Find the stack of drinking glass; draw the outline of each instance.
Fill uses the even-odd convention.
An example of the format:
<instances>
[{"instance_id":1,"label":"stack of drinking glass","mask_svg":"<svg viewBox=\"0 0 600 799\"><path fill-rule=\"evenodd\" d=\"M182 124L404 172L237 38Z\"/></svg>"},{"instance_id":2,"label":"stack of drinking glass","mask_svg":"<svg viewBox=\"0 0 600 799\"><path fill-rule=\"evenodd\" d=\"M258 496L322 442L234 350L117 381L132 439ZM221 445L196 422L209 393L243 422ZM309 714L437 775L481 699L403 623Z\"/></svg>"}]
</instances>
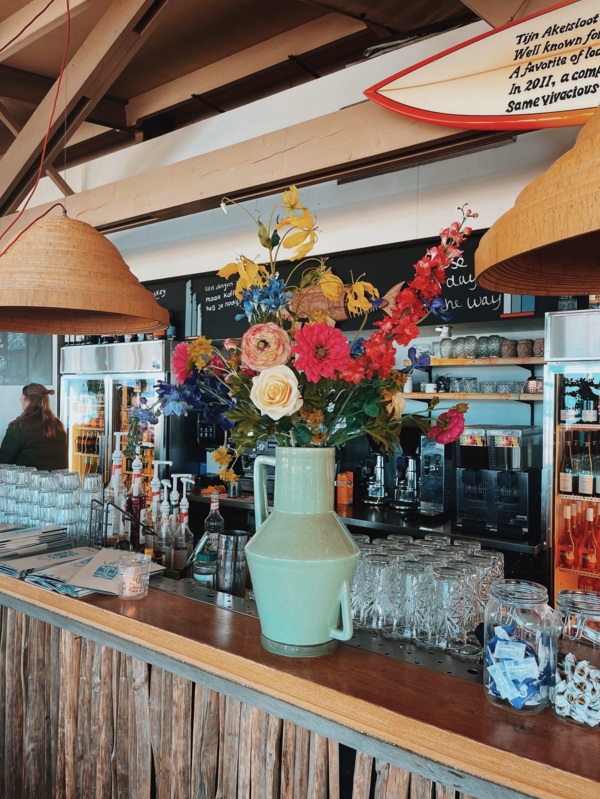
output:
<instances>
[{"instance_id":1,"label":"stack of drinking glass","mask_svg":"<svg viewBox=\"0 0 600 799\"><path fill-rule=\"evenodd\" d=\"M87 543L89 532L91 503L94 498L102 502L102 476L98 474L85 474L82 485L78 472L66 470L43 471L30 467L10 465L0 465L0 522L21 525L25 527L39 527L47 525L59 525L67 528L69 536L76 546Z\"/></svg>"},{"instance_id":2,"label":"stack of drinking glass","mask_svg":"<svg viewBox=\"0 0 600 799\"><path fill-rule=\"evenodd\" d=\"M432 533L415 540L409 535L395 535L370 541L368 536L354 535L362 554L352 586L351 599L354 628L371 630L389 638L435 648L459 656L478 655L482 646L473 633L482 621L492 582L504 578L504 559L502 553L491 550L482 550L479 541L460 539L451 540L449 536Z\"/></svg>"}]
</instances>

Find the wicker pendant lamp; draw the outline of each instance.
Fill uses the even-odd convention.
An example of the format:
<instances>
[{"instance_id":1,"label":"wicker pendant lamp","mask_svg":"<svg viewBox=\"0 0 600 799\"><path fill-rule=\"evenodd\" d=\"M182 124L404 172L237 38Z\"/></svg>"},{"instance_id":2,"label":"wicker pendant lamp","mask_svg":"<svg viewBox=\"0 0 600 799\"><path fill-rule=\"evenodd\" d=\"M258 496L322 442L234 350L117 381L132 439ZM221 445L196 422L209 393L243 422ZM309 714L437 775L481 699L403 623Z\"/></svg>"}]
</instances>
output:
<instances>
[{"instance_id":1,"label":"wicker pendant lamp","mask_svg":"<svg viewBox=\"0 0 600 799\"><path fill-rule=\"evenodd\" d=\"M161 331L169 325L169 311L158 304L153 294L145 288L131 272L115 246L89 224L62 216L41 218L9 245L0 257L0 329L17 332L57 334L115 334Z\"/></svg>"},{"instance_id":2,"label":"wicker pendant lamp","mask_svg":"<svg viewBox=\"0 0 600 799\"><path fill-rule=\"evenodd\" d=\"M496 221L483 237L475 254L475 273L478 284L490 290L516 294L549 295L600 293L600 106L579 134L574 146L556 161L540 176L527 185L518 196L513 207Z\"/></svg>"}]
</instances>

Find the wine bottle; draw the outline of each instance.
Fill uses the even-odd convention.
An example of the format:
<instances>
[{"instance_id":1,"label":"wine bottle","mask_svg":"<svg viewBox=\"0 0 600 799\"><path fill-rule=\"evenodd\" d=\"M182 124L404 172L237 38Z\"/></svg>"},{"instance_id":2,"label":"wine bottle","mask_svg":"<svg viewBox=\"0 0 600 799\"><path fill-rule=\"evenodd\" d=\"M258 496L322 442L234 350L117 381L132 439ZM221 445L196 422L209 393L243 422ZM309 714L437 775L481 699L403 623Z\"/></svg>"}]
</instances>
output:
<instances>
[{"instance_id":1,"label":"wine bottle","mask_svg":"<svg viewBox=\"0 0 600 799\"><path fill-rule=\"evenodd\" d=\"M579 473L578 486L578 493L585 497L593 496L594 488L593 470L590 435L587 433L581 459L581 468Z\"/></svg>"},{"instance_id":2,"label":"wine bottle","mask_svg":"<svg viewBox=\"0 0 600 799\"><path fill-rule=\"evenodd\" d=\"M575 547L573 537L571 513L571 505L565 505L564 510L563 525L561 534L557 544L558 554L559 566L563 568L574 568L575 564Z\"/></svg>"},{"instance_id":3,"label":"wine bottle","mask_svg":"<svg viewBox=\"0 0 600 799\"><path fill-rule=\"evenodd\" d=\"M597 548L595 539L594 516L594 511L593 507L588 507L586 511L586 521L580 547L580 554L581 568L586 571L592 572L596 572L598 569Z\"/></svg>"},{"instance_id":4,"label":"wine bottle","mask_svg":"<svg viewBox=\"0 0 600 799\"><path fill-rule=\"evenodd\" d=\"M572 447L570 435L566 435L562 453L561 463L559 469L559 492L562 494L573 494L573 470Z\"/></svg>"}]
</instances>

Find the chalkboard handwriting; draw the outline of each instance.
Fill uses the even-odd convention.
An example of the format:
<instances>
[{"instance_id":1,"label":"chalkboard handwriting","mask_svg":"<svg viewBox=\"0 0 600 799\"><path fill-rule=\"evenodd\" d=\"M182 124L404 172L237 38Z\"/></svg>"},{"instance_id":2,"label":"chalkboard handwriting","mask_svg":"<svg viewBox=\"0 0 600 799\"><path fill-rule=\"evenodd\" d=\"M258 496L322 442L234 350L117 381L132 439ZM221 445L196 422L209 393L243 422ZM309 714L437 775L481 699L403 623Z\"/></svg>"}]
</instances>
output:
<instances>
[{"instance_id":1,"label":"chalkboard handwriting","mask_svg":"<svg viewBox=\"0 0 600 799\"><path fill-rule=\"evenodd\" d=\"M166 298L167 292L167 290L163 288L164 289L158 289L153 292L154 295L156 299L162 299Z\"/></svg>"},{"instance_id":2,"label":"chalkboard handwriting","mask_svg":"<svg viewBox=\"0 0 600 799\"><path fill-rule=\"evenodd\" d=\"M467 297L467 307L470 309L486 306L491 308L495 311L500 309L503 297L503 294L492 294L488 295L482 295L474 297Z\"/></svg>"},{"instance_id":3,"label":"chalkboard handwriting","mask_svg":"<svg viewBox=\"0 0 600 799\"><path fill-rule=\"evenodd\" d=\"M477 289L477 286L473 272L469 274L457 274L448 276L446 280L446 286L449 288L456 288L460 286L466 286L470 292ZM452 270L461 269L469 269L469 264L461 257L451 262L448 268Z\"/></svg>"}]
</instances>

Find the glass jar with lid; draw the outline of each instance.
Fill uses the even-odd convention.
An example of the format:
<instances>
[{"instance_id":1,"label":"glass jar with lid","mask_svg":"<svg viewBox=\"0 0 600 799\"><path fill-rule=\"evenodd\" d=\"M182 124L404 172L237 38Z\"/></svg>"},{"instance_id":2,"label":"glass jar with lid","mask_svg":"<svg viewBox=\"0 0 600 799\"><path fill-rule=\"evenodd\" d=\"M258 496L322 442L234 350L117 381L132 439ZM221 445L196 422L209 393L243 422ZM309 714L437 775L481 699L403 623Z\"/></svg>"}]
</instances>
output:
<instances>
[{"instance_id":1,"label":"glass jar with lid","mask_svg":"<svg viewBox=\"0 0 600 799\"><path fill-rule=\"evenodd\" d=\"M557 660L556 681L553 704L555 713L561 718L585 727L600 730L600 593L594 591L572 590L560 590L556 598L557 616Z\"/></svg>"},{"instance_id":2,"label":"glass jar with lid","mask_svg":"<svg viewBox=\"0 0 600 799\"><path fill-rule=\"evenodd\" d=\"M484 616L484 668L483 683L487 698L494 704L523 712L536 713L544 709L550 702L550 689L553 683L556 663L556 651L553 645L553 623L554 613L548 604L547 588L539 584L519 579L507 579L493 583Z\"/></svg>"}]
</instances>

